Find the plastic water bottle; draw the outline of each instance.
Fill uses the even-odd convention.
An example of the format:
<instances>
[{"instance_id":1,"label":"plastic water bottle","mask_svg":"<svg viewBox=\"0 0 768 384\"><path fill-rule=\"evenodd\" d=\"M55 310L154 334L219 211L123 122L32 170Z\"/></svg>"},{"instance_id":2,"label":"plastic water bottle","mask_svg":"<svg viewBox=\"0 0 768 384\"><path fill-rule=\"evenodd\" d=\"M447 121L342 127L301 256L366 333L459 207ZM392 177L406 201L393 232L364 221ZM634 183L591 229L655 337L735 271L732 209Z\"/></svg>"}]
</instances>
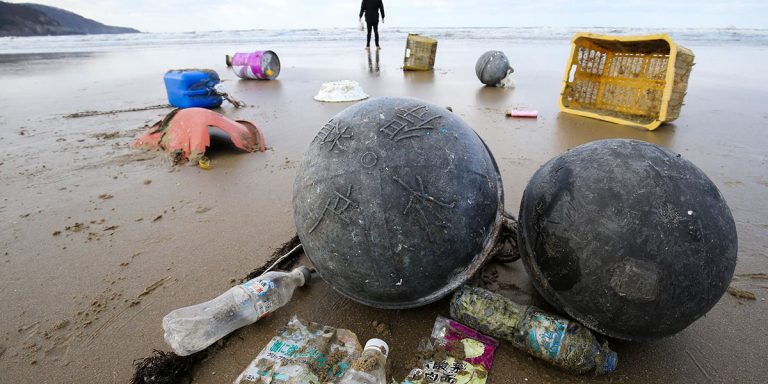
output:
<instances>
[{"instance_id":1,"label":"plastic water bottle","mask_svg":"<svg viewBox=\"0 0 768 384\"><path fill-rule=\"evenodd\" d=\"M607 343L600 344L590 330L578 323L543 311L533 306L520 305L502 296L480 288L465 286L456 293L451 301L450 312L454 319L487 335L508 341L516 347L561 368L576 373L584 373L594 370L596 374L605 374L615 371L617 363L617 354L609 349Z\"/></svg>"},{"instance_id":2,"label":"plastic water bottle","mask_svg":"<svg viewBox=\"0 0 768 384\"><path fill-rule=\"evenodd\" d=\"M382 340L373 338L367 341L360 358L358 358L341 378L338 384L386 384L386 361L389 350L387 343Z\"/></svg>"},{"instance_id":3,"label":"plastic water bottle","mask_svg":"<svg viewBox=\"0 0 768 384\"><path fill-rule=\"evenodd\" d=\"M300 267L288 272L269 272L230 289L218 297L206 302L172 311L163 318L164 338L178 355L185 356L202 350L233 331L242 327L253 323L286 304L290 299L295 289L311 280L310 270L305 267Z\"/></svg>"}]
</instances>

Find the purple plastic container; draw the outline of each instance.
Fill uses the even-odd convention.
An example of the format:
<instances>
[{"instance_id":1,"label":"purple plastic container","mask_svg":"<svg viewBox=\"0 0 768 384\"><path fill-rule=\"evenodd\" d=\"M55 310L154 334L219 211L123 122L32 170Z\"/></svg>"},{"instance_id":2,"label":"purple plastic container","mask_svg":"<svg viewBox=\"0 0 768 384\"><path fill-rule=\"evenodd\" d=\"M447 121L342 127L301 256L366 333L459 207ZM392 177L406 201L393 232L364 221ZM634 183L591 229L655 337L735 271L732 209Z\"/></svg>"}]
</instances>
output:
<instances>
[{"instance_id":1,"label":"purple plastic container","mask_svg":"<svg viewBox=\"0 0 768 384\"><path fill-rule=\"evenodd\" d=\"M240 52L236 53L231 57L227 56L227 64L232 67L235 74L239 77L245 79L252 79L273 80L280 74L280 62L278 57L274 51L267 50L265 51L257 51L249 53L244 53Z\"/></svg>"}]
</instances>

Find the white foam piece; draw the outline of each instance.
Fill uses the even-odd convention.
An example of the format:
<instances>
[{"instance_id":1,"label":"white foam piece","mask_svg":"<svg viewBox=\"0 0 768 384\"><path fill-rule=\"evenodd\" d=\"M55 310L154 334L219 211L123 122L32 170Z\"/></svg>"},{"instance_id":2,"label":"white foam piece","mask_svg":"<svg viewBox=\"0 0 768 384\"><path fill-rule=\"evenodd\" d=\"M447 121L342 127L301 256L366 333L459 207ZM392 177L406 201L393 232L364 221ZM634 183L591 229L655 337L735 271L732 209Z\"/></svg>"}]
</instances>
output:
<instances>
[{"instance_id":1,"label":"white foam piece","mask_svg":"<svg viewBox=\"0 0 768 384\"><path fill-rule=\"evenodd\" d=\"M512 70L508 70L506 75L496 86L496 87L503 88L515 88L516 86L514 79L512 78L513 72Z\"/></svg>"},{"instance_id":2,"label":"white foam piece","mask_svg":"<svg viewBox=\"0 0 768 384\"><path fill-rule=\"evenodd\" d=\"M318 93L314 98L315 100L323 102L349 102L363 100L369 97L363 90L357 81L347 80L336 81L323 83Z\"/></svg>"}]
</instances>

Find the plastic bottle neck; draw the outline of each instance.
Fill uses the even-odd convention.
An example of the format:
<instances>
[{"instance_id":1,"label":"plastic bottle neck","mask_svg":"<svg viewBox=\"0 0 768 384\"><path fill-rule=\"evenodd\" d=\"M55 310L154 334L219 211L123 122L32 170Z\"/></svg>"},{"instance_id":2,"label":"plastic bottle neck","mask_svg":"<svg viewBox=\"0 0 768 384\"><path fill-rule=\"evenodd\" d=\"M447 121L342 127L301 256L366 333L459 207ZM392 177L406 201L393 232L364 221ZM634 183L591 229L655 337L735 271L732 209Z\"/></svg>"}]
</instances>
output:
<instances>
[{"instance_id":1,"label":"plastic bottle neck","mask_svg":"<svg viewBox=\"0 0 768 384\"><path fill-rule=\"evenodd\" d=\"M371 339L365 344L364 348L363 353L368 352L375 352L381 354L385 359L388 355L389 351L389 347L387 343L380 339Z\"/></svg>"},{"instance_id":2,"label":"plastic bottle neck","mask_svg":"<svg viewBox=\"0 0 768 384\"><path fill-rule=\"evenodd\" d=\"M379 354L384 357L386 358L386 354L379 348L367 348L363 350L363 354Z\"/></svg>"},{"instance_id":3,"label":"plastic bottle neck","mask_svg":"<svg viewBox=\"0 0 768 384\"><path fill-rule=\"evenodd\" d=\"M311 281L311 270L308 268L303 266L294 269L290 273L291 276L298 276L299 286L303 286Z\"/></svg>"},{"instance_id":4,"label":"plastic bottle neck","mask_svg":"<svg viewBox=\"0 0 768 384\"><path fill-rule=\"evenodd\" d=\"M298 279L299 283L298 286L304 286L306 282L305 279L304 275L301 270L297 269L295 269L289 273L292 276Z\"/></svg>"}]
</instances>

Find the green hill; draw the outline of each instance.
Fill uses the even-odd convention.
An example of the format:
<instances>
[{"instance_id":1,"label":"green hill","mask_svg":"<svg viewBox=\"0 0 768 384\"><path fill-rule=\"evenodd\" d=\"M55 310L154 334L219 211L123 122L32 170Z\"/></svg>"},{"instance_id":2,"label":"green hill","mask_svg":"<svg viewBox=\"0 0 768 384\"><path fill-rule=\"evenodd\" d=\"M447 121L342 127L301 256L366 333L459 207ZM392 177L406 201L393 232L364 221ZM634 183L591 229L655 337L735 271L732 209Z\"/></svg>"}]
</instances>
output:
<instances>
[{"instance_id":1,"label":"green hill","mask_svg":"<svg viewBox=\"0 0 768 384\"><path fill-rule=\"evenodd\" d=\"M0 36L34 36L57 35L100 34L139 33L139 31L131 28L109 26L62 9L38 4L14 4L0 1Z\"/></svg>"}]
</instances>

